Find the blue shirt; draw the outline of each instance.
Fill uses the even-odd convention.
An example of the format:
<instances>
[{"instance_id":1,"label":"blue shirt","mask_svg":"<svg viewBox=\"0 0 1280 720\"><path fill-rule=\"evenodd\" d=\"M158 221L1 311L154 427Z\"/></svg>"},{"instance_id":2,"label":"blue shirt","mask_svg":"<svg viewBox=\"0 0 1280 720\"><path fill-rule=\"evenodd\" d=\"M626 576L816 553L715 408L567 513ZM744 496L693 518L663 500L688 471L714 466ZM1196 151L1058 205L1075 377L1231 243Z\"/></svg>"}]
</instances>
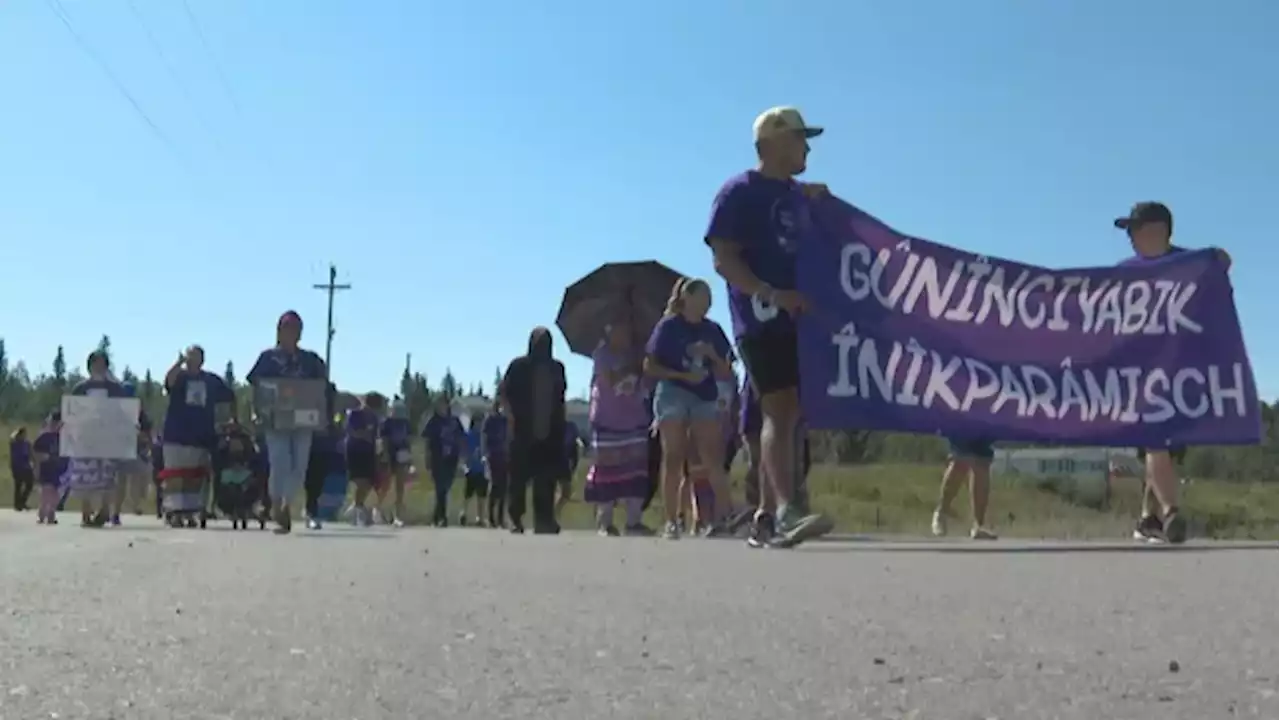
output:
<instances>
[{"instance_id":1,"label":"blue shirt","mask_svg":"<svg viewBox=\"0 0 1280 720\"><path fill-rule=\"evenodd\" d=\"M480 427L472 427L466 431L467 453L466 463L468 472L481 472L483 467L482 438L482 432Z\"/></svg>"},{"instance_id":2,"label":"blue shirt","mask_svg":"<svg viewBox=\"0 0 1280 720\"><path fill-rule=\"evenodd\" d=\"M422 435L426 440L430 452L431 462L457 462L460 446L465 440L465 432L459 419L451 415L441 415L433 413L423 428Z\"/></svg>"},{"instance_id":3,"label":"blue shirt","mask_svg":"<svg viewBox=\"0 0 1280 720\"><path fill-rule=\"evenodd\" d=\"M300 348L293 352L289 352L280 348L271 348L262 352L246 377L248 384L255 384L258 380L284 378L307 379L324 379L326 374L323 360L314 352Z\"/></svg>"},{"instance_id":4,"label":"blue shirt","mask_svg":"<svg viewBox=\"0 0 1280 720\"><path fill-rule=\"evenodd\" d=\"M732 177L721 188L714 201L705 240L717 239L736 243L746 265L758 279L776 289L793 290L796 286L796 254L799 247L813 232L809 203L798 182L768 178L753 170ZM728 292L733 331L736 337L751 336L768 324L789 325L793 321L786 313L729 285Z\"/></svg>"},{"instance_id":5,"label":"blue shirt","mask_svg":"<svg viewBox=\"0 0 1280 720\"><path fill-rule=\"evenodd\" d=\"M646 347L646 352L666 369L679 372L688 372L697 367L703 368L705 372L702 380L696 384L681 380L669 381L691 392L701 400L712 401L717 400L718 390L711 359L698 352L699 344L708 344L721 358L727 359L730 352L730 344L724 332L716 322L705 318L697 323L691 323L680 315L666 315L655 327Z\"/></svg>"},{"instance_id":6,"label":"blue shirt","mask_svg":"<svg viewBox=\"0 0 1280 720\"><path fill-rule=\"evenodd\" d=\"M176 445L212 448L216 440L216 404L235 402L235 394L220 376L203 370L196 373L181 372L166 389L169 400L164 419L163 434L165 442Z\"/></svg>"}]
</instances>

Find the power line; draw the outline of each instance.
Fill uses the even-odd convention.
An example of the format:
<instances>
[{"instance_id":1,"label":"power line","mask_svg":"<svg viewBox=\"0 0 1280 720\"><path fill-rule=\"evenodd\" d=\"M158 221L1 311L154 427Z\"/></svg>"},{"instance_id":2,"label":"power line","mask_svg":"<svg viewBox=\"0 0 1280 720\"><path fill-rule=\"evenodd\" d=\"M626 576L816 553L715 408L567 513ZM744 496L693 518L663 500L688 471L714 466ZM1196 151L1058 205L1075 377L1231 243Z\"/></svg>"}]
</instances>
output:
<instances>
[{"instance_id":1,"label":"power line","mask_svg":"<svg viewBox=\"0 0 1280 720\"><path fill-rule=\"evenodd\" d=\"M143 109L138 102L119 79L102 57L93 49L75 29L71 22L69 15L59 0L45 0L45 4L50 10L61 22L74 41L91 60L96 63L121 95L126 99L136 113L145 123L159 140L181 159L176 147L159 127Z\"/></svg>"},{"instance_id":2,"label":"power line","mask_svg":"<svg viewBox=\"0 0 1280 720\"><path fill-rule=\"evenodd\" d=\"M323 290L328 293L327 331L325 357L326 372L331 375L331 356L332 344L335 333L333 321L335 294L340 291L353 289L351 284L336 284L337 270L335 264L329 264L329 279L327 284L314 284L313 289Z\"/></svg>"},{"instance_id":3,"label":"power line","mask_svg":"<svg viewBox=\"0 0 1280 720\"><path fill-rule=\"evenodd\" d=\"M240 106L222 67L207 40L195 15L190 6L188 0L182 0L182 6L194 33L201 44L235 112L240 114Z\"/></svg>"},{"instance_id":4,"label":"power line","mask_svg":"<svg viewBox=\"0 0 1280 720\"><path fill-rule=\"evenodd\" d=\"M220 151L222 146L219 138L200 111L188 86L181 78L139 10L134 0L126 0L127 5L135 20L144 32L149 44L160 60L170 78L181 91L197 120L213 140L216 148Z\"/></svg>"}]
</instances>

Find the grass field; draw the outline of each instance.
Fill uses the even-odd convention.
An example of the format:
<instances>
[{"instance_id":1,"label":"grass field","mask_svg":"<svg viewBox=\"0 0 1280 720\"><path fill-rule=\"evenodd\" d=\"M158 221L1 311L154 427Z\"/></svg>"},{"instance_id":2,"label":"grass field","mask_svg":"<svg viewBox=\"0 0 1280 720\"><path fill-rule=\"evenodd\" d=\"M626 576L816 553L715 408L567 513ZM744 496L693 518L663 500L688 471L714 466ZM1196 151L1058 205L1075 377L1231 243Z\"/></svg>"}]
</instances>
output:
<instances>
[{"instance_id":1,"label":"grass field","mask_svg":"<svg viewBox=\"0 0 1280 720\"><path fill-rule=\"evenodd\" d=\"M818 464L814 468L809 481L812 506L833 517L840 532L900 534L927 534L942 468L922 465L872 465L842 466ZM1130 480L1114 488L1110 509L1101 511L1075 505L1053 491L1040 489L1026 480L995 479L992 493L988 521L1002 536L1064 538L1123 537L1130 532L1140 502L1138 482ZM1183 487L1182 509L1189 515L1195 536L1222 538L1276 539L1278 526L1277 487L1273 484L1224 483L1202 480ZM429 481L418 480L408 491L409 522L420 523L430 519L434 495ZM567 507L561 523L568 528L592 528L592 508L576 500ZM10 507L13 499L7 442L0 446L0 507ZM953 506L958 519L951 524L959 531L967 517L967 495L962 491ZM463 484L459 479L451 496L450 515L453 520L461 508ZM586 464L575 479L574 494L580 498ZM646 520L653 526L658 525L659 509L652 507ZM735 469L735 486L741 485L742 467ZM417 467L425 467L420 456Z\"/></svg>"}]
</instances>

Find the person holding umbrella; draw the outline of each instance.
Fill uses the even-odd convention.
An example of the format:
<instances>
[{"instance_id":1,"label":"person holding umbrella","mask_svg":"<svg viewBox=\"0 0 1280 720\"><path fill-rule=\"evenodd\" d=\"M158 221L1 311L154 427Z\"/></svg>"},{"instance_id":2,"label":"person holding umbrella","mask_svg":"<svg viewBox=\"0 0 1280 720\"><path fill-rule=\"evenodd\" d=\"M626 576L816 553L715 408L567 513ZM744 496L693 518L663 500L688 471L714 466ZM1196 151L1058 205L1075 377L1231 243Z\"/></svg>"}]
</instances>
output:
<instances>
[{"instance_id":1,"label":"person holding umbrella","mask_svg":"<svg viewBox=\"0 0 1280 720\"><path fill-rule=\"evenodd\" d=\"M607 327L606 337L593 354L593 370L590 393L589 420L593 452L584 490L584 500L595 505L597 531L604 536L621 535L614 523L615 506L621 502L625 511L625 532L629 535L652 535L652 531L642 523L643 504L648 493L648 444L651 421L646 405L645 381L640 362L640 349L633 344L632 328L624 319Z\"/></svg>"}]
</instances>

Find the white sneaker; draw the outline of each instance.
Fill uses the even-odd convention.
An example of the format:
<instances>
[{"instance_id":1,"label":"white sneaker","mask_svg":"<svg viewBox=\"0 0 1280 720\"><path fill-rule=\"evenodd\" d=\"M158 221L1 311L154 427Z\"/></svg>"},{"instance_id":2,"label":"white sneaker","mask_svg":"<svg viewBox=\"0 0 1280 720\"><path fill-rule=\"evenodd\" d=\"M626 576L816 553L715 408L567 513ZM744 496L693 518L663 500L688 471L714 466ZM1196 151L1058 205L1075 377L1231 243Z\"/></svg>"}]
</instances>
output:
<instances>
[{"instance_id":1,"label":"white sneaker","mask_svg":"<svg viewBox=\"0 0 1280 720\"><path fill-rule=\"evenodd\" d=\"M980 525L976 525L971 529L970 536L972 540L994 540L998 539L997 534L993 531Z\"/></svg>"},{"instance_id":2,"label":"white sneaker","mask_svg":"<svg viewBox=\"0 0 1280 720\"><path fill-rule=\"evenodd\" d=\"M940 511L935 511L932 516L931 527L932 534L937 537L941 537L945 536L947 531L945 515Z\"/></svg>"},{"instance_id":3,"label":"white sneaker","mask_svg":"<svg viewBox=\"0 0 1280 720\"><path fill-rule=\"evenodd\" d=\"M377 525L385 524L380 508L374 507L370 514L370 519L372 524Z\"/></svg>"},{"instance_id":4,"label":"white sneaker","mask_svg":"<svg viewBox=\"0 0 1280 720\"><path fill-rule=\"evenodd\" d=\"M402 528L406 525L403 520L397 516L394 519L392 523L393 527L398 528Z\"/></svg>"}]
</instances>

